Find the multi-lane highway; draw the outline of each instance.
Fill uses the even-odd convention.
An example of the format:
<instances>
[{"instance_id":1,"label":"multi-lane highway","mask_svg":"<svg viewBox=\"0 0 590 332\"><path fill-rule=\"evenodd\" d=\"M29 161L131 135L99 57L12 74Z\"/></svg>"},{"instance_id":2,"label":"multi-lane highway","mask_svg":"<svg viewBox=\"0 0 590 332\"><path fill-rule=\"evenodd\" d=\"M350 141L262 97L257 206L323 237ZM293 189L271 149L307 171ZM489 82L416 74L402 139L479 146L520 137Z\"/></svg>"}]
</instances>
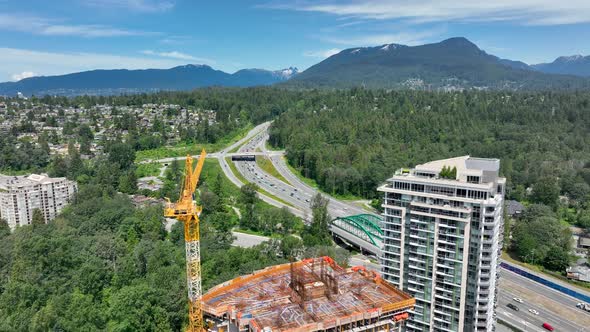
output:
<instances>
[{"instance_id":1,"label":"multi-lane highway","mask_svg":"<svg viewBox=\"0 0 590 332\"><path fill-rule=\"evenodd\" d=\"M300 211L309 219L311 215L311 201L318 191L299 180L287 167L281 153L266 151L266 141L268 138L267 130L263 130L252 137L250 141L239 148L238 153L247 154L252 154L259 150L269 158L277 170L289 183L285 182L274 177L260 168L255 161L236 161L235 164L242 175L250 182L255 183L262 189L286 202L291 206ZM354 205L345 203L326 196L329 200L328 210L332 217L337 217L355 214L368 213L364 210Z\"/></svg>"},{"instance_id":2,"label":"multi-lane highway","mask_svg":"<svg viewBox=\"0 0 590 332\"><path fill-rule=\"evenodd\" d=\"M556 331L590 331L590 314L575 307L579 300L578 300L505 269L500 269L499 289L496 314L501 319L523 330L532 331L543 331L542 324L547 322L554 327ZM518 312L506 306L510 303L519 308ZM523 303L516 302L514 298L522 299ZM534 309L538 314L533 313L528 310Z\"/></svg>"}]
</instances>

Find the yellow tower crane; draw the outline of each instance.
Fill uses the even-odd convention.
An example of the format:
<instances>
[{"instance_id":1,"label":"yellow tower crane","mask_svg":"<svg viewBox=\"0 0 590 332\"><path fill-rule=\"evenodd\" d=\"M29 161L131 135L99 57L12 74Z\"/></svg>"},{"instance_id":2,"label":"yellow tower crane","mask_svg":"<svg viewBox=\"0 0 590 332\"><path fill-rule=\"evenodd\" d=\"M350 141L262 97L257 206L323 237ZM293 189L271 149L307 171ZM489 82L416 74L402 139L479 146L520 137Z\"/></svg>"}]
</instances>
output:
<instances>
[{"instance_id":1,"label":"yellow tower crane","mask_svg":"<svg viewBox=\"0 0 590 332\"><path fill-rule=\"evenodd\" d=\"M184 181L178 201L176 203L172 203L168 200L164 210L164 216L168 218L174 218L184 223L184 232L186 256L186 268L189 304L189 325L187 329L188 332L200 332L204 331L204 323L203 319L201 298L202 294L201 281L200 246L199 217L202 210L202 206L197 206L194 200L194 194L205 159L206 153L203 148L196 167L193 171L192 165L193 159L189 154L186 158L184 176Z\"/></svg>"}]
</instances>

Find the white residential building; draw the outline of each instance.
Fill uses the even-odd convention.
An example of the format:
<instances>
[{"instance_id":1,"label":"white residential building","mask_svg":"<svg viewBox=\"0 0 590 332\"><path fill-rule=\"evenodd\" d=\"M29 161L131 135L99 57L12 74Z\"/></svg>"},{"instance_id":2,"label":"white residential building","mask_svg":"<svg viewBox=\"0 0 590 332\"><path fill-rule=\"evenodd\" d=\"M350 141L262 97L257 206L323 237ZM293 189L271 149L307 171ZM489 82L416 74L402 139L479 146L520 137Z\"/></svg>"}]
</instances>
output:
<instances>
[{"instance_id":1,"label":"white residential building","mask_svg":"<svg viewBox=\"0 0 590 332\"><path fill-rule=\"evenodd\" d=\"M32 219L33 211L36 207L41 210L46 221L52 220L68 203L72 198L77 189L76 183L65 178L51 178L46 175L33 174L28 176L10 176L0 175L0 218L7 220L9 227L13 229L21 225L30 224Z\"/></svg>"},{"instance_id":2,"label":"white residential building","mask_svg":"<svg viewBox=\"0 0 590 332\"><path fill-rule=\"evenodd\" d=\"M383 277L416 298L415 311L406 326L405 331L492 331L494 322L494 307L496 300L497 272L503 232L503 200L505 188L505 178L499 177L500 160L496 159L486 159L463 156L418 165L413 169L401 169L378 190L384 193L383 253L381 259ZM443 169L456 169L456 174L441 176Z\"/></svg>"}]
</instances>

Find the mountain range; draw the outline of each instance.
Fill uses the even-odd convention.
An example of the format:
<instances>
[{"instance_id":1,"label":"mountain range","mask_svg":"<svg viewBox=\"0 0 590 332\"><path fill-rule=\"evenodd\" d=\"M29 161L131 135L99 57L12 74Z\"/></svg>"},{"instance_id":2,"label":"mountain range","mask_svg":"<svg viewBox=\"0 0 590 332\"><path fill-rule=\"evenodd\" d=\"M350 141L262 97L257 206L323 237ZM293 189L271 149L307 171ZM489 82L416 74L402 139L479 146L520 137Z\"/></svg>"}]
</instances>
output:
<instances>
[{"instance_id":1,"label":"mountain range","mask_svg":"<svg viewBox=\"0 0 590 332\"><path fill-rule=\"evenodd\" d=\"M590 56L574 55L572 56L565 56L559 57L551 63L545 63L533 65L530 68L547 73L560 74L566 74L590 77Z\"/></svg>"},{"instance_id":2,"label":"mountain range","mask_svg":"<svg viewBox=\"0 0 590 332\"><path fill-rule=\"evenodd\" d=\"M0 95L14 95L20 92L25 95L46 95L113 94L147 92L163 90L187 90L209 86L227 86L244 87L277 84L282 87L297 88L345 88L359 86L373 88L446 90L469 89L543 90L582 89L590 89L590 57L576 56L560 57L551 63L529 65L523 62L499 58L487 53L466 38L458 37L435 43L416 46L389 44L372 47L361 47L346 49L300 72L294 67L275 71L260 69L244 69L231 74L203 65L187 65L166 69L124 70L95 70L65 75L27 78L16 82L0 83Z\"/></svg>"},{"instance_id":3,"label":"mountain range","mask_svg":"<svg viewBox=\"0 0 590 332\"><path fill-rule=\"evenodd\" d=\"M258 69L243 69L231 74L214 69L209 66L188 64L167 69L128 70L124 69L106 70L95 70L56 76L41 76L28 78L15 82L0 83L0 95L14 95L19 92L25 95L64 95L69 96L85 94L94 95L102 95L128 93L151 92L163 90L187 90L210 86L226 86L245 87L272 84L286 80L298 73L298 69L291 67L286 69L273 71Z\"/></svg>"},{"instance_id":4,"label":"mountain range","mask_svg":"<svg viewBox=\"0 0 590 332\"><path fill-rule=\"evenodd\" d=\"M309 68L291 79L280 84L298 87L319 87L344 88L358 86L364 86L370 88L406 88L448 90L469 88L482 89L532 90L539 89L575 89L590 88L590 80L579 76L545 73L551 66L536 68L523 62L501 59L487 53L465 38L458 37L445 40L441 42L417 46L410 46L395 44L387 44L375 47L367 47L346 49Z\"/></svg>"}]
</instances>

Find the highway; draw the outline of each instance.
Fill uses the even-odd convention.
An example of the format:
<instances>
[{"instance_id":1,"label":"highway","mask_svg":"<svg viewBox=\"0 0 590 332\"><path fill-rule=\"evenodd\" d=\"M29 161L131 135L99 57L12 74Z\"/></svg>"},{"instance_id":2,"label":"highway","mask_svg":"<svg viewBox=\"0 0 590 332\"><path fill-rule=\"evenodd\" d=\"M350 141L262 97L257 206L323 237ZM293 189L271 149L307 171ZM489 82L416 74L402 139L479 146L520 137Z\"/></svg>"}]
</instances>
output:
<instances>
[{"instance_id":1,"label":"highway","mask_svg":"<svg viewBox=\"0 0 590 332\"><path fill-rule=\"evenodd\" d=\"M497 317L523 330L530 331L545 331L541 325L546 322L553 326L556 331L590 331L590 314L575 307L578 300L505 269L501 268L500 273L498 298L496 311ZM508 302L518 306L519 312L507 307ZM524 300L522 304L512 300L516 297ZM528 310L533 309L539 312L537 316Z\"/></svg>"},{"instance_id":2,"label":"highway","mask_svg":"<svg viewBox=\"0 0 590 332\"><path fill-rule=\"evenodd\" d=\"M262 200L276 207L286 206L291 212L309 222L311 218L311 211L310 204L312 199L319 191L300 181L287 167L283 157L284 151L269 151L265 148L268 137L268 128L271 122L265 122L250 130L245 137L220 151L208 154L206 158L213 158L218 159L226 177L239 188L244 184L232 172L225 158L242 154L254 155L263 155L269 158L281 175L287 179L291 184L287 184L264 171L254 162L242 161L235 161L236 167L246 180L256 184L262 189L288 203L287 205L266 195L258 194ZM367 211L355 205L342 202L324 194L329 200L328 210L331 217L338 217L366 213ZM165 164L176 160L184 160L184 157L173 157L156 160L145 160L140 163L156 162ZM229 152L239 147L237 152Z\"/></svg>"},{"instance_id":3,"label":"highway","mask_svg":"<svg viewBox=\"0 0 590 332\"><path fill-rule=\"evenodd\" d=\"M267 151L266 146L266 142L268 138L268 132L265 130L256 135L247 143L240 147L238 152L244 154L249 154L256 153L258 149L269 158L277 170L289 183L277 179L261 169L255 162L243 161L236 161L235 163L238 169L247 180L255 183L264 190L288 203L305 214L308 221L311 217L311 210L310 205L313 198L319 191L304 183L295 176L287 167L282 152L271 151ZM349 215L367 213L367 211L352 204L348 204L334 199L327 195L323 195L329 199L328 209L330 216L334 218Z\"/></svg>"}]
</instances>

